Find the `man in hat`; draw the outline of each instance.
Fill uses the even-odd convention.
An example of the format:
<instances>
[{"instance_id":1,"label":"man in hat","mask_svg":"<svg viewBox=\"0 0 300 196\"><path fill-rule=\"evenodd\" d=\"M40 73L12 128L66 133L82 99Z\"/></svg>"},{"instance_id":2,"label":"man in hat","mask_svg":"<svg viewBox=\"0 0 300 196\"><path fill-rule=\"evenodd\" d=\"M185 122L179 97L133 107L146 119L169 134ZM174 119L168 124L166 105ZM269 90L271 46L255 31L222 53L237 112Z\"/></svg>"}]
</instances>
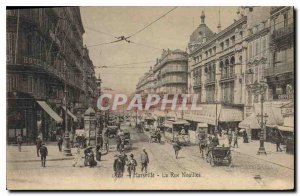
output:
<instances>
[{"instance_id":1,"label":"man in hat","mask_svg":"<svg viewBox=\"0 0 300 196\"><path fill-rule=\"evenodd\" d=\"M45 143L42 143L41 147L39 149L41 157L41 166L44 167L45 167L46 161L46 156L48 156L48 151L46 145L45 147Z\"/></svg>"},{"instance_id":2,"label":"man in hat","mask_svg":"<svg viewBox=\"0 0 300 196\"><path fill-rule=\"evenodd\" d=\"M131 153L128 160L127 164L129 177L132 178L130 177L134 177L136 170L137 162L134 158L134 155Z\"/></svg>"},{"instance_id":3,"label":"man in hat","mask_svg":"<svg viewBox=\"0 0 300 196\"><path fill-rule=\"evenodd\" d=\"M141 154L141 167L142 165L141 170L143 173L144 169L147 174L147 167L149 163L149 160L148 153L147 153L145 148L143 148L143 150Z\"/></svg>"},{"instance_id":4,"label":"man in hat","mask_svg":"<svg viewBox=\"0 0 300 196\"><path fill-rule=\"evenodd\" d=\"M62 150L63 139L60 134L57 139L58 146L60 153Z\"/></svg>"},{"instance_id":5,"label":"man in hat","mask_svg":"<svg viewBox=\"0 0 300 196\"><path fill-rule=\"evenodd\" d=\"M119 158L115 159L113 166L114 172L116 178L120 178L123 177L124 165L122 160L122 156L120 155L115 155Z\"/></svg>"}]
</instances>

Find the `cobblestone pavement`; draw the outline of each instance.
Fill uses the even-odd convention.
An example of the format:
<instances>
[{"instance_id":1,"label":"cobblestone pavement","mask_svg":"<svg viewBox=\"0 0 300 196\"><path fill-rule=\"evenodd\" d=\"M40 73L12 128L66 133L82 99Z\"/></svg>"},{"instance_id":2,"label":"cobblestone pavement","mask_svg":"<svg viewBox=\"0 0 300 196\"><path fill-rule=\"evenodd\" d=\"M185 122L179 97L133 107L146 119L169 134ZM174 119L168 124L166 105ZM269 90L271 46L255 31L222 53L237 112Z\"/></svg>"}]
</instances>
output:
<instances>
[{"instance_id":1,"label":"cobblestone pavement","mask_svg":"<svg viewBox=\"0 0 300 196\"><path fill-rule=\"evenodd\" d=\"M138 162L137 173L141 174L140 170L139 157L142 148L145 147L149 154L150 163L147 176L138 175L133 179L129 179L127 172L123 179L117 179L113 178L113 168L112 168L114 157L117 153L114 141L112 139L108 155L102 156L102 161L98 163L97 167L93 168L83 167L85 168L72 167L73 160L67 159L59 152L56 146L48 146L49 150L49 154L48 161L45 168L41 167L38 157L36 157L34 146L28 146L23 148L23 152L18 152L16 146L7 146L7 189L14 189L113 189L203 189L289 189L293 188L294 176L294 170L263 159L254 158L247 153L238 152L233 149L233 166L221 165L212 167L201 157L197 146L191 146L183 147L179 154L179 159L175 159L175 157L172 145L163 140L161 144L155 143L149 143L148 133L137 133L132 128L131 133L133 144L133 148L126 151L134 154ZM147 185L151 181L152 186Z\"/></svg>"}]
</instances>

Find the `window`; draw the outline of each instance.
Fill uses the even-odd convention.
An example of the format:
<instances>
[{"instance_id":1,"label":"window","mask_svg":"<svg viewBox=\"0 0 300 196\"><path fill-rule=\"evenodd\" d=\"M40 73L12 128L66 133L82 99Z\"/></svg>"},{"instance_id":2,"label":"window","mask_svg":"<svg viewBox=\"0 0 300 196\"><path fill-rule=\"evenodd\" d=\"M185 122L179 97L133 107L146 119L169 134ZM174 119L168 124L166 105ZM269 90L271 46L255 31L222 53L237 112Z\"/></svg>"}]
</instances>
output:
<instances>
[{"instance_id":1,"label":"window","mask_svg":"<svg viewBox=\"0 0 300 196\"><path fill-rule=\"evenodd\" d=\"M252 42L249 46L249 58L252 58Z\"/></svg>"},{"instance_id":2,"label":"window","mask_svg":"<svg viewBox=\"0 0 300 196\"><path fill-rule=\"evenodd\" d=\"M216 54L216 47L213 47L213 54Z\"/></svg>"},{"instance_id":3,"label":"window","mask_svg":"<svg viewBox=\"0 0 300 196\"><path fill-rule=\"evenodd\" d=\"M288 25L288 14L286 13L283 15L284 19L284 27L287 27Z\"/></svg>"},{"instance_id":4,"label":"window","mask_svg":"<svg viewBox=\"0 0 300 196\"><path fill-rule=\"evenodd\" d=\"M34 77L30 76L28 78L28 93L32 93L33 91L33 78Z\"/></svg>"},{"instance_id":5,"label":"window","mask_svg":"<svg viewBox=\"0 0 300 196\"><path fill-rule=\"evenodd\" d=\"M266 51L267 53L266 48L267 43L266 42L266 38L263 38L262 41L262 46L261 51L262 49L261 53L262 51L262 55L266 55Z\"/></svg>"},{"instance_id":6,"label":"window","mask_svg":"<svg viewBox=\"0 0 300 196\"><path fill-rule=\"evenodd\" d=\"M221 50L224 50L224 43L222 43L224 42L220 43Z\"/></svg>"},{"instance_id":7,"label":"window","mask_svg":"<svg viewBox=\"0 0 300 196\"><path fill-rule=\"evenodd\" d=\"M231 39L232 45L235 45L235 36L232 36Z\"/></svg>"},{"instance_id":8,"label":"window","mask_svg":"<svg viewBox=\"0 0 300 196\"><path fill-rule=\"evenodd\" d=\"M255 55L258 56L260 52L259 43L259 41L256 41L255 48Z\"/></svg>"},{"instance_id":9,"label":"window","mask_svg":"<svg viewBox=\"0 0 300 196\"><path fill-rule=\"evenodd\" d=\"M32 47L33 49L32 44L32 37L33 36L29 35L27 37L27 53L28 55L32 55Z\"/></svg>"},{"instance_id":10,"label":"window","mask_svg":"<svg viewBox=\"0 0 300 196\"><path fill-rule=\"evenodd\" d=\"M17 91L18 89L19 83L18 79L20 78L16 75L8 75L7 79L8 81L8 91L10 92Z\"/></svg>"},{"instance_id":11,"label":"window","mask_svg":"<svg viewBox=\"0 0 300 196\"><path fill-rule=\"evenodd\" d=\"M243 31L239 31L241 32L239 33L240 35L241 40L243 37Z\"/></svg>"},{"instance_id":12,"label":"window","mask_svg":"<svg viewBox=\"0 0 300 196\"><path fill-rule=\"evenodd\" d=\"M230 47L229 46L229 40L228 38L225 42L226 48Z\"/></svg>"}]
</instances>

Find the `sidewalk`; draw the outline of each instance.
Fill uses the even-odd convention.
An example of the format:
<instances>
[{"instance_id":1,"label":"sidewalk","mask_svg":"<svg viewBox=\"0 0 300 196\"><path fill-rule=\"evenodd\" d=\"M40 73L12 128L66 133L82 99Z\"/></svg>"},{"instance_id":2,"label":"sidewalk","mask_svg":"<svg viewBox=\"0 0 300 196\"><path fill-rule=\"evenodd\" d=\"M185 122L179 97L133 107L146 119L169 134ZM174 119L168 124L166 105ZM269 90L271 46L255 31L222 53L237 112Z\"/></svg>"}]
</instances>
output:
<instances>
[{"instance_id":1,"label":"sidewalk","mask_svg":"<svg viewBox=\"0 0 300 196\"><path fill-rule=\"evenodd\" d=\"M12 146L10 145L6 147L7 157L7 162L31 162L40 161L40 157L37 157L36 148L36 146L34 145L22 146L22 150L20 153L18 150L18 146ZM47 145L48 151L47 161L69 160L75 159L74 158L74 155L77 149L72 149L72 154L73 156L67 156L63 155L63 152L59 152L58 147L55 145L50 145Z\"/></svg>"},{"instance_id":2,"label":"sidewalk","mask_svg":"<svg viewBox=\"0 0 300 196\"><path fill-rule=\"evenodd\" d=\"M276 144L275 144L268 142L264 142L264 144L266 151L267 155L257 155L257 151L258 151L260 145L260 141L258 140L253 140L248 143L243 143L243 139L239 138L238 142L239 146L239 148L232 148L233 151L238 153L247 155L251 157L269 162L287 168L294 170L294 155L292 154L287 154L285 151L281 152L276 152Z\"/></svg>"}]
</instances>

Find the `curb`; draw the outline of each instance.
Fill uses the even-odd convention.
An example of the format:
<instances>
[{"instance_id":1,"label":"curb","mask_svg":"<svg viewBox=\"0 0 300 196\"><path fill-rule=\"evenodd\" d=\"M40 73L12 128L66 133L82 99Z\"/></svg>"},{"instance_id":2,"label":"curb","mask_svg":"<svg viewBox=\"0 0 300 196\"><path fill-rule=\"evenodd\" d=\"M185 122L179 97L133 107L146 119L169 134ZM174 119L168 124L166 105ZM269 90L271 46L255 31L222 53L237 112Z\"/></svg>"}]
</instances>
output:
<instances>
[{"instance_id":1,"label":"curb","mask_svg":"<svg viewBox=\"0 0 300 196\"><path fill-rule=\"evenodd\" d=\"M9 160L6 162L16 162L14 163L21 162L39 162L42 160ZM73 160L74 158L72 155L71 157L62 158L50 159L45 160L47 161L53 161L68 160Z\"/></svg>"},{"instance_id":2,"label":"curb","mask_svg":"<svg viewBox=\"0 0 300 196\"><path fill-rule=\"evenodd\" d=\"M255 156L240 152L233 150L233 152L240 154L246 155L253 158L264 161L271 163L278 166L283 167L287 169L294 170L294 168L288 167L284 165L280 164L270 161L269 161L265 159L259 158Z\"/></svg>"}]
</instances>

